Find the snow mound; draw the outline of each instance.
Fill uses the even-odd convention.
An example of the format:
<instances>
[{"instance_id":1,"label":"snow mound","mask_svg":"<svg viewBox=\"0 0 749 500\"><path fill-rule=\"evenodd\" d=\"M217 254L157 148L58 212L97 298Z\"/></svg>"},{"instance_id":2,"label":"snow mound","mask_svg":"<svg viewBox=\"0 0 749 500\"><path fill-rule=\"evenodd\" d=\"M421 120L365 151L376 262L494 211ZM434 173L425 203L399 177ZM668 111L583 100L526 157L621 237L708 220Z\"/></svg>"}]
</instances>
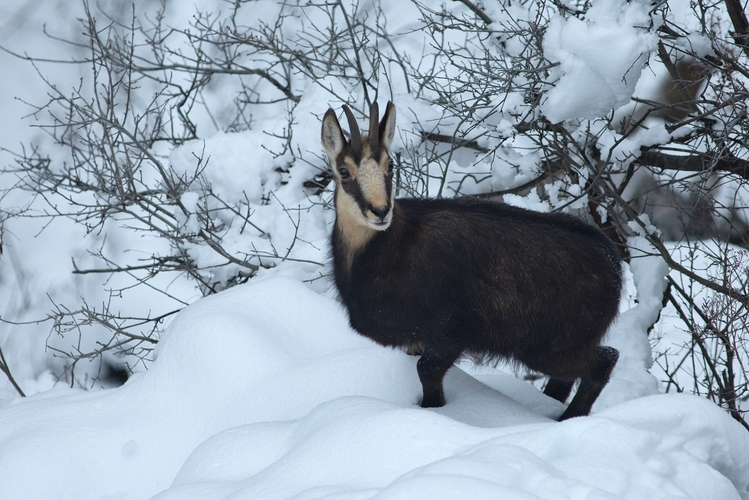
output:
<instances>
[{"instance_id":1,"label":"snow mound","mask_svg":"<svg viewBox=\"0 0 749 500\"><path fill-rule=\"evenodd\" d=\"M551 72L551 81L557 80L541 105L542 113L553 123L575 118L598 118L629 102L650 53L655 49L658 37L643 29L651 23L649 13L650 5L642 2L625 2L621 0L599 0L587 11L585 21L574 17L565 18L560 16L551 19L543 43L544 54L550 61L560 63Z\"/></svg>"},{"instance_id":2,"label":"snow mound","mask_svg":"<svg viewBox=\"0 0 749 500\"><path fill-rule=\"evenodd\" d=\"M62 498L170 499L345 498L489 498L552 499L749 498L749 434L715 405L693 396L655 395L617 404L588 417L557 423L547 417L557 415L561 407L525 382L506 376L494 377L493 389L455 367L446 377L447 406L438 410L417 407L421 393L413 357L378 346L350 330L340 304L288 278L259 279L199 301L186 309L171 323L152 368L115 390L89 392L58 389L0 408L0 481L3 498L49 499Z\"/></svg>"}]
</instances>

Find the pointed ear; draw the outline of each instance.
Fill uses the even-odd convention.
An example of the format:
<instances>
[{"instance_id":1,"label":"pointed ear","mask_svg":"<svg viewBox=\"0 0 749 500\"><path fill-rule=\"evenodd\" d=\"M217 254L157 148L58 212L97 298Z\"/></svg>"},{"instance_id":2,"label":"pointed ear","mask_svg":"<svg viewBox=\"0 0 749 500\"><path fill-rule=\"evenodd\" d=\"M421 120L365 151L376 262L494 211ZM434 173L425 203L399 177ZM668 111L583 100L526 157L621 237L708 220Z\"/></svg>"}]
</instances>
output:
<instances>
[{"instance_id":1,"label":"pointed ear","mask_svg":"<svg viewBox=\"0 0 749 500\"><path fill-rule=\"evenodd\" d=\"M322 122L321 139L322 144L325 150L328 155L332 165L335 165L337 157L343 150L346 144L344 136L334 111L331 107L325 114Z\"/></svg>"},{"instance_id":2,"label":"pointed ear","mask_svg":"<svg viewBox=\"0 0 749 500\"><path fill-rule=\"evenodd\" d=\"M396 112L394 104L390 101L388 101L384 115L379 125L379 137L382 144L387 151L389 151L395 134L395 130Z\"/></svg>"}]
</instances>

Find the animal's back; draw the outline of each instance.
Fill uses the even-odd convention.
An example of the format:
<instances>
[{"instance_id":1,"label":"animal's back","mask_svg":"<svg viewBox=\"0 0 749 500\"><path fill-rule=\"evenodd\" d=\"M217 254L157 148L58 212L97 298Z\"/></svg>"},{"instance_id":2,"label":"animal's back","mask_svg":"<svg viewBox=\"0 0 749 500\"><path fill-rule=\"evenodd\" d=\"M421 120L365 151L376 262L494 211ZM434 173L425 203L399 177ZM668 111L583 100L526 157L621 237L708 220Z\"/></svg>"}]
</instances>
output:
<instances>
[{"instance_id":1,"label":"animal's back","mask_svg":"<svg viewBox=\"0 0 749 500\"><path fill-rule=\"evenodd\" d=\"M402 199L396 201L391 228L375 235L351 266L349 273L337 272L336 282L354 328L384 345L398 346L437 341L485 358L508 357L521 361L533 368L558 377L578 377L579 367L589 365L606 330L617 313L621 282L620 261L613 243L597 229L572 216L533 212L504 204L467 199L438 200Z\"/></svg>"}]
</instances>

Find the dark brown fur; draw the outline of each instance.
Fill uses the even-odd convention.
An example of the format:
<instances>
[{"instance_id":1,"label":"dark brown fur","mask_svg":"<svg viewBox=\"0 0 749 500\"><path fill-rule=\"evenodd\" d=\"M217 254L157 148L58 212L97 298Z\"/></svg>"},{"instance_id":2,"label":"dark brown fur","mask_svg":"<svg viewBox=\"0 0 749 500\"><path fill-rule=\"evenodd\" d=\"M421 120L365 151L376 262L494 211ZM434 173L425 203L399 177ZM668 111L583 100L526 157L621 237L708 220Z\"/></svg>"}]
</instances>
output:
<instances>
[{"instance_id":1,"label":"dark brown fur","mask_svg":"<svg viewBox=\"0 0 749 500\"><path fill-rule=\"evenodd\" d=\"M503 359L518 361L551 377L545 393L563 402L568 397L575 379L581 379L580 388L561 419L587 414L610 375L619 353L613 348L599 346L602 338L617 314L621 285L621 263L613 243L598 229L574 217L558 213L538 213L498 203L466 199L393 199L387 194L392 207L392 220L386 230L361 229L367 237L354 246L346 239L351 230L338 214L331 241L335 283L355 330L385 346L422 349L417 368L424 392L422 406L431 407L445 405L442 384L443 375L461 355L468 354L484 360ZM347 151L348 142L335 160L337 167L356 156ZM379 143L380 155L388 155L389 142ZM360 192L354 198L364 212L366 208ZM342 179L337 175L337 206L341 187ZM381 136L391 103L380 127ZM384 158L375 156L375 161L381 165Z\"/></svg>"}]
</instances>

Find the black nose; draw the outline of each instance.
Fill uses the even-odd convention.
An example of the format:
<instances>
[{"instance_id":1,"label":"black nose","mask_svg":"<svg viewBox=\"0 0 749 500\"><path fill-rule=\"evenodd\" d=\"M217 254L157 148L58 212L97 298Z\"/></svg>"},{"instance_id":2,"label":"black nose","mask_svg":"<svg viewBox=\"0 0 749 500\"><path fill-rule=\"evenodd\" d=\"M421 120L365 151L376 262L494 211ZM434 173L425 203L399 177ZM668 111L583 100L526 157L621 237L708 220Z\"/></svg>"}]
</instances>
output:
<instances>
[{"instance_id":1,"label":"black nose","mask_svg":"<svg viewBox=\"0 0 749 500\"><path fill-rule=\"evenodd\" d=\"M390 208L386 206L378 208L376 207L370 207L370 211L378 217L380 221L384 221L385 218Z\"/></svg>"}]
</instances>

